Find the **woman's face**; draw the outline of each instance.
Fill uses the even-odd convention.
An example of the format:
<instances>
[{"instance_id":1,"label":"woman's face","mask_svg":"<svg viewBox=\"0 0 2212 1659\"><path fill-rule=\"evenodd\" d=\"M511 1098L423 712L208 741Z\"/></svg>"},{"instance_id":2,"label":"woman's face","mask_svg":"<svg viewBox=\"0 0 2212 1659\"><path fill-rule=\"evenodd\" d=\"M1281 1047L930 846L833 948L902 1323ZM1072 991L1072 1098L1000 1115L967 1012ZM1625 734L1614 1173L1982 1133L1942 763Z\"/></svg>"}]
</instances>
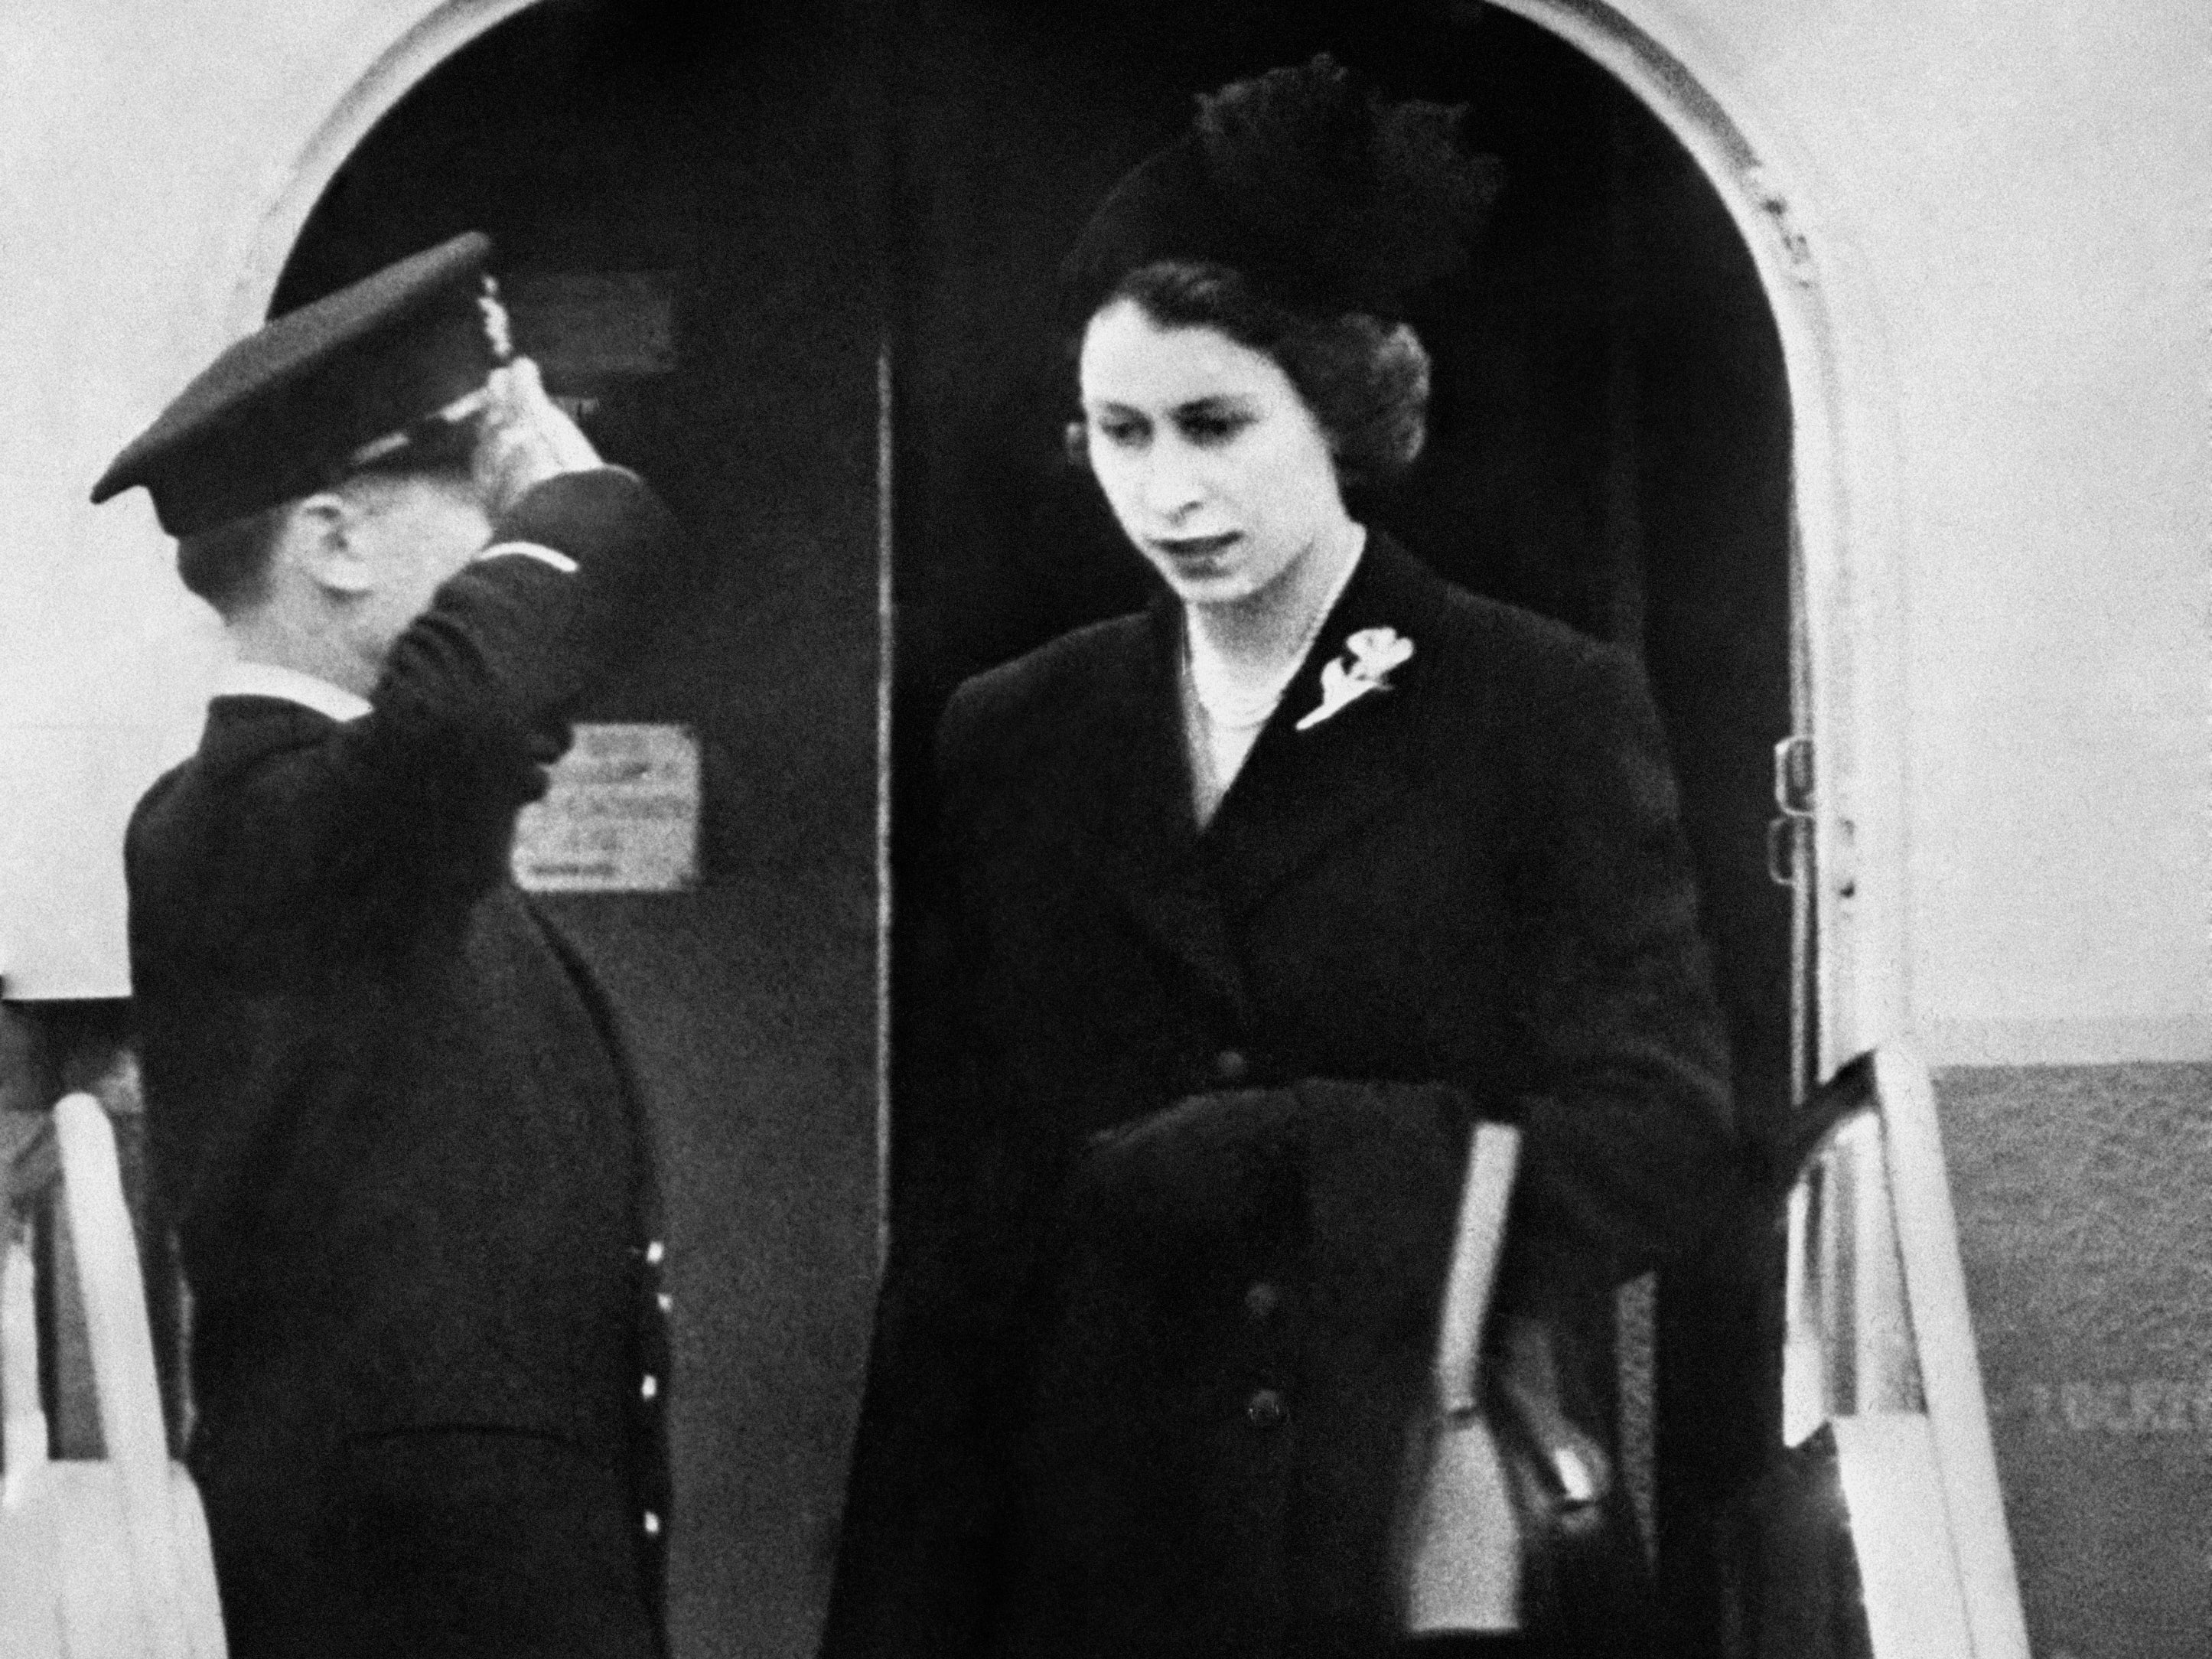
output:
<instances>
[{"instance_id":1,"label":"woman's face","mask_svg":"<svg viewBox=\"0 0 2212 1659\"><path fill-rule=\"evenodd\" d=\"M1236 604L1267 591L1348 523L1328 439L1291 382L1273 359L1206 326L1160 327L1133 301L1121 301L1096 314L1087 328L1080 354L1079 377L1090 464L1120 525L1134 545L1186 605Z\"/></svg>"}]
</instances>

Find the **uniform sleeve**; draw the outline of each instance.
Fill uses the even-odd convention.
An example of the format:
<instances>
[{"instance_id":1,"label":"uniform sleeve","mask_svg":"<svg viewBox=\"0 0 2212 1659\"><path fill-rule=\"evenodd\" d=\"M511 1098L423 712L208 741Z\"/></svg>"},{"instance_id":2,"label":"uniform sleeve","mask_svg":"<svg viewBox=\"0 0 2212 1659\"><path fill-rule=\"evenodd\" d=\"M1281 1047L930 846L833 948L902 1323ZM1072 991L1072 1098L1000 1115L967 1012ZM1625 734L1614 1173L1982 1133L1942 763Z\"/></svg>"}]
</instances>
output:
<instances>
[{"instance_id":1,"label":"uniform sleeve","mask_svg":"<svg viewBox=\"0 0 2212 1659\"><path fill-rule=\"evenodd\" d=\"M1549 771L1550 815L1537 826L1525 892L1534 900L1522 922L1517 1025L1527 1048L1526 1091L1516 1104L1526 1133L1514 1248L1531 1283L1613 1282L1690 1254L1737 1199L1739 1176L1730 1122L1728 1045L1698 921L1697 894L1662 731L1639 672L1626 656L1609 649L1589 652L1568 682L1553 724L1555 750L1538 759Z\"/></svg>"},{"instance_id":2,"label":"uniform sleeve","mask_svg":"<svg viewBox=\"0 0 2212 1659\"><path fill-rule=\"evenodd\" d=\"M447 581L426 614L396 641L373 696L376 726L403 741L416 732L478 725L501 735L542 725L632 647L671 564L672 525L650 486L623 469L603 468L558 476L530 490L494 528L492 556L480 559ZM550 560L500 548L540 549L558 556Z\"/></svg>"},{"instance_id":3,"label":"uniform sleeve","mask_svg":"<svg viewBox=\"0 0 2212 1659\"><path fill-rule=\"evenodd\" d=\"M521 544L556 556L495 551L454 574L390 648L366 716L337 726L325 742L288 754L252 780L246 833L258 820L294 855L270 863L346 889L394 884L393 903L405 888L479 890L503 875L514 813L544 790L544 767L566 743L565 715L585 690L635 647L667 580L675 538L668 514L650 488L626 471L608 468L559 476L530 490L495 528L494 545Z\"/></svg>"}]
</instances>

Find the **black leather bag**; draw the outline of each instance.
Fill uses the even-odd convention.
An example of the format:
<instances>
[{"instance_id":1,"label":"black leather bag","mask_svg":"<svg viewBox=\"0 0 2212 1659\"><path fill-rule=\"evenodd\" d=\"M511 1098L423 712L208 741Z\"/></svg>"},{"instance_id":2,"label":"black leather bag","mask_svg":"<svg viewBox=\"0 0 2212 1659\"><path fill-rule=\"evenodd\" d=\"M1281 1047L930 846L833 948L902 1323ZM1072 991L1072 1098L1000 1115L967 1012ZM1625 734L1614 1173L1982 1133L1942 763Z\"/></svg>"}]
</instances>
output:
<instances>
[{"instance_id":1,"label":"black leather bag","mask_svg":"<svg viewBox=\"0 0 2212 1659\"><path fill-rule=\"evenodd\" d=\"M1518 1316L1505 1320L1491 1399L1520 1519L1524 1625L1527 1634L1560 1652L1592 1656L1636 1651L1635 1633L1648 1627L1649 1589L1645 1565L1613 1460L1603 1447L1576 1425L1562 1409L1554 1328L1540 1317Z\"/></svg>"},{"instance_id":2,"label":"black leather bag","mask_svg":"<svg viewBox=\"0 0 2212 1659\"><path fill-rule=\"evenodd\" d=\"M1512 1130L1485 1124L1474 1135L1439 1331L1432 1411L1413 1431L1396 1534L1395 1567L1403 1629L1413 1639L1463 1634L1514 1634L1540 1650L1590 1656L1635 1652L1648 1601L1640 1553L1607 1450L1575 1423L1563 1406L1557 1334L1549 1320L1522 1313L1492 1319L1489 1295L1501 1250L1516 1144Z\"/></svg>"}]
</instances>

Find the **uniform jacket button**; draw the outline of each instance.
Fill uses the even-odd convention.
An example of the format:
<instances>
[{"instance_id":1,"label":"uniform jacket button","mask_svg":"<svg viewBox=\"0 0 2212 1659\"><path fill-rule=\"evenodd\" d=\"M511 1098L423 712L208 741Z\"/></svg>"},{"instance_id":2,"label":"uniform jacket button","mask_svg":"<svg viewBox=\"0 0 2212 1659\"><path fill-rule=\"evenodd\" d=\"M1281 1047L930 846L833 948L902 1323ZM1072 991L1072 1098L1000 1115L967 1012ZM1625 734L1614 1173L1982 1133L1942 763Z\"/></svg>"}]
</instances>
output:
<instances>
[{"instance_id":1,"label":"uniform jacket button","mask_svg":"<svg viewBox=\"0 0 2212 1659\"><path fill-rule=\"evenodd\" d=\"M1235 1048L1224 1048L1215 1055L1213 1065L1214 1077L1222 1084L1235 1085L1242 1083L1249 1077L1251 1068L1249 1058L1245 1053Z\"/></svg>"},{"instance_id":2,"label":"uniform jacket button","mask_svg":"<svg viewBox=\"0 0 2212 1659\"><path fill-rule=\"evenodd\" d=\"M1248 1319L1255 1323L1264 1322L1273 1315L1281 1304L1283 1294L1280 1285L1261 1279L1249 1285L1244 1294L1243 1305Z\"/></svg>"},{"instance_id":3,"label":"uniform jacket button","mask_svg":"<svg viewBox=\"0 0 2212 1659\"><path fill-rule=\"evenodd\" d=\"M1254 1392L1244 1405L1247 1422L1255 1430L1267 1431L1279 1427L1287 1419L1287 1406L1281 1393L1274 1389L1262 1388Z\"/></svg>"}]
</instances>

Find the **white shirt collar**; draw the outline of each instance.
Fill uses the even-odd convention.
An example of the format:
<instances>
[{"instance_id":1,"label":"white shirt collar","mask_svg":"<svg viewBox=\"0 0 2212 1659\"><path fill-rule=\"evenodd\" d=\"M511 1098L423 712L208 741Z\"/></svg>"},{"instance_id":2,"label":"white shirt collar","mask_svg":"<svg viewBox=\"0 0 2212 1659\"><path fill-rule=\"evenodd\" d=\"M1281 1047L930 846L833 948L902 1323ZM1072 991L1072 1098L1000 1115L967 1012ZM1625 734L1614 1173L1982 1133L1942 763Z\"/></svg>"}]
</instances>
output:
<instances>
[{"instance_id":1,"label":"white shirt collar","mask_svg":"<svg viewBox=\"0 0 2212 1659\"><path fill-rule=\"evenodd\" d=\"M352 720L372 712L369 701L331 682L301 671L266 663L233 659L221 669L216 678L213 696L252 696L272 697L300 704L341 722Z\"/></svg>"}]
</instances>

